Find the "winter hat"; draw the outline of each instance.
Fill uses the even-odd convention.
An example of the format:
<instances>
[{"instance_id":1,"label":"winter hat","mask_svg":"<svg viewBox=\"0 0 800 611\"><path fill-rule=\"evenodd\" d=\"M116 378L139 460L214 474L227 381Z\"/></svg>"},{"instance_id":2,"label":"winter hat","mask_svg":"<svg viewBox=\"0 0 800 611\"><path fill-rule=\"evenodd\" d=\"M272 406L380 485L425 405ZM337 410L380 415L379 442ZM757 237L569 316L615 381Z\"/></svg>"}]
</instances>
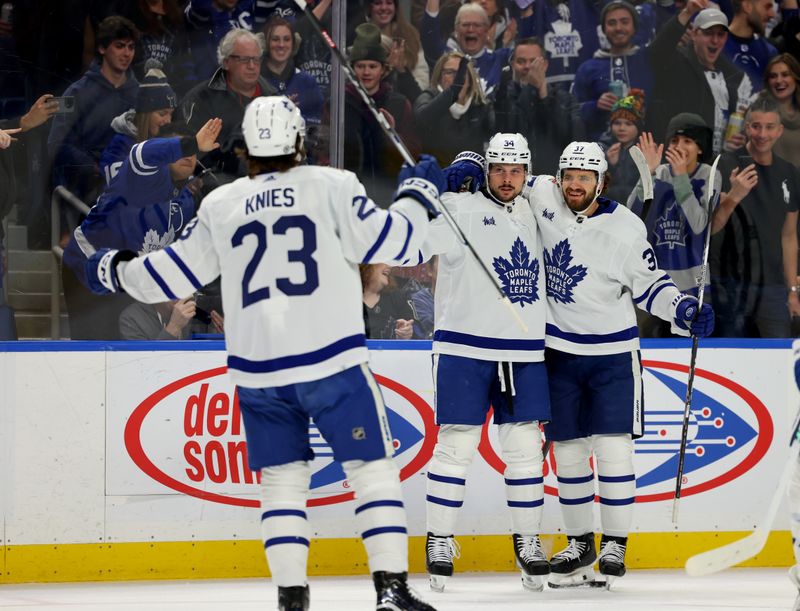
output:
<instances>
[{"instance_id":1,"label":"winter hat","mask_svg":"<svg viewBox=\"0 0 800 611\"><path fill-rule=\"evenodd\" d=\"M618 119L626 119L634 123L641 132L644 125L645 111L645 95L643 89L634 88L630 90L628 95L617 100L612 107L609 124Z\"/></svg>"},{"instance_id":2,"label":"winter hat","mask_svg":"<svg viewBox=\"0 0 800 611\"><path fill-rule=\"evenodd\" d=\"M691 113L681 113L676 115L669 121L665 143L667 146L675 135L683 135L695 141L701 151L699 162L706 163L711 159L712 151L713 131L699 114Z\"/></svg>"},{"instance_id":3,"label":"winter hat","mask_svg":"<svg viewBox=\"0 0 800 611\"><path fill-rule=\"evenodd\" d=\"M388 55L381 42L381 33L379 28L375 25L371 23L362 23L356 29L356 38L350 50L349 57L351 64L363 60L372 60L382 63L386 63Z\"/></svg>"},{"instance_id":4,"label":"winter hat","mask_svg":"<svg viewBox=\"0 0 800 611\"><path fill-rule=\"evenodd\" d=\"M625 0L613 0L604 6L601 12L599 24L600 24L601 30L604 28L605 18L609 11L622 8L626 10L631 14L635 31L638 30L638 14L633 4Z\"/></svg>"},{"instance_id":5,"label":"winter hat","mask_svg":"<svg viewBox=\"0 0 800 611\"><path fill-rule=\"evenodd\" d=\"M168 108L173 109L177 107L177 96L167 81L166 75L160 70L156 69L150 69L139 86L135 108L137 112L144 113Z\"/></svg>"}]
</instances>

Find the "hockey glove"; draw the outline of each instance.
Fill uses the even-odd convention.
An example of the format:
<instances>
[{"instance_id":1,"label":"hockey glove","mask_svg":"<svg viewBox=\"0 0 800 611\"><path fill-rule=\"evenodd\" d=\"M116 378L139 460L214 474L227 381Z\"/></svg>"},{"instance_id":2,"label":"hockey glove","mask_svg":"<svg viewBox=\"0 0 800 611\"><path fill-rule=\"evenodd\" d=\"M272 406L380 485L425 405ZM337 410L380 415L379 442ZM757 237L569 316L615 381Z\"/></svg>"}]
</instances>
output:
<instances>
[{"instance_id":1,"label":"hockey glove","mask_svg":"<svg viewBox=\"0 0 800 611\"><path fill-rule=\"evenodd\" d=\"M399 185L394 200L406 197L410 197L418 201L428 212L429 218L433 219L439 216L439 194L446 190L446 181L442 170L433 156L427 155L421 155L418 162L415 166L403 165L399 174Z\"/></svg>"},{"instance_id":2,"label":"hockey glove","mask_svg":"<svg viewBox=\"0 0 800 611\"><path fill-rule=\"evenodd\" d=\"M91 255L85 265L85 270L88 284L91 291L96 294L100 295L119 292L124 292L119 283L116 268L119 262L132 260L137 256L134 252L125 250L122 251L104 248Z\"/></svg>"},{"instance_id":3,"label":"hockey glove","mask_svg":"<svg viewBox=\"0 0 800 611\"><path fill-rule=\"evenodd\" d=\"M467 191L474 193L483 186L485 176L484 172L485 160L481 155L470 151L463 151L456 156L453 161L448 167L444 169L444 175L446 179L448 192L460 192Z\"/></svg>"},{"instance_id":4,"label":"hockey glove","mask_svg":"<svg viewBox=\"0 0 800 611\"><path fill-rule=\"evenodd\" d=\"M698 300L692 296L687 295L677 303L676 307L675 322L676 326L682 329L687 330L694 336L701 337L707 337L713 332L714 326L714 313L713 309L709 304L705 304L698 310Z\"/></svg>"}]
</instances>

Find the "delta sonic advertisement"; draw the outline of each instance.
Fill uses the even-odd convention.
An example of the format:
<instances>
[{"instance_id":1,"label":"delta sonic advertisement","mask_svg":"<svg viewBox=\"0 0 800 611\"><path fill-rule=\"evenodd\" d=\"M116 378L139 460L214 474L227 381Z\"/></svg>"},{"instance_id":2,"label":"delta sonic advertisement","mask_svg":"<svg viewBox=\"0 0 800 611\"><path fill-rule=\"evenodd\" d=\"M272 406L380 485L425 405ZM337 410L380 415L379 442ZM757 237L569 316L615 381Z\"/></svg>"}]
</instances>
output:
<instances>
[{"instance_id":1,"label":"delta sonic advertisement","mask_svg":"<svg viewBox=\"0 0 800 611\"><path fill-rule=\"evenodd\" d=\"M225 371L223 351L203 352L109 352L106 489L109 496L162 498L182 496L208 505L209 515L227 508L259 508L257 476L248 469L245 437L236 394ZM790 415L787 404L796 405L796 392L788 381L788 350L745 350L709 349L700 351L689 423L682 492L680 530L741 530L749 528L763 511L763 499L770 497L787 452ZM670 523L688 373L688 350L643 350L645 401L645 434L634 443L637 480L636 530L659 532L676 528ZM411 515L423 518L426 466L431 457L436 438L430 353L425 349L372 350L372 365L385 398L398 462ZM486 426L470 473L467 499L462 511L466 524L481 524L480 514L503 512L502 457L494 426ZM351 517L353 493L339 464L334 461L331 449L311 422L308 437L316 457L312 464L310 507L323 508L330 517ZM561 528L557 498L557 466L550 451L545 464L546 505L543 531L554 532Z\"/></svg>"}]
</instances>

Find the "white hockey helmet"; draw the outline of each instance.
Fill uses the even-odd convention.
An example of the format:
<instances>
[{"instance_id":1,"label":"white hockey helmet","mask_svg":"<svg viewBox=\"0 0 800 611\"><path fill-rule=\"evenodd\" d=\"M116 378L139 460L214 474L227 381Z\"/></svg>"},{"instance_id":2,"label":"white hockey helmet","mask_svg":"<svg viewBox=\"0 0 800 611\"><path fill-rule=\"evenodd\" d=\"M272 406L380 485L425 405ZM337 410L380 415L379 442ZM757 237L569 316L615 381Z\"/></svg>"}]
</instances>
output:
<instances>
[{"instance_id":1,"label":"white hockey helmet","mask_svg":"<svg viewBox=\"0 0 800 611\"><path fill-rule=\"evenodd\" d=\"M490 139L485 156L485 162L486 184L488 184L488 176L489 166L494 163L501 164L523 164L527 175L531 173L531 153L528 144L527 139L519 133L497 133Z\"/></svg>"},{"instance_id":2,"label":"white hockey helmet","mask_svg":"<svg viewBox=\"0 0 800 611\"><path fill-rule=\"evenodd\" d=\"M606 158L604 153L598 144L593 142L576 142L569 143L562 153L559 160L559 170L557 178L560 189L562 176L564 169L576 169L593 171L597 173L597 184L595 198L601 194L604 176L608 168Z\"/></svg>"},{"instance_id":3,"label":"white hockey helmet","mask_svg":"<svg viewBox=\"0 0 800 611\"><path fill-rule=\"evenodd\" d=\"M305 136L305 122L298 107L288 98L284 96L266 96L256 98L247 106L242 123L242 130L249 155L255 157L270 157L287 155L298 152L297 136L301 136L300 147Z\"/></svg>"}]
</instances>

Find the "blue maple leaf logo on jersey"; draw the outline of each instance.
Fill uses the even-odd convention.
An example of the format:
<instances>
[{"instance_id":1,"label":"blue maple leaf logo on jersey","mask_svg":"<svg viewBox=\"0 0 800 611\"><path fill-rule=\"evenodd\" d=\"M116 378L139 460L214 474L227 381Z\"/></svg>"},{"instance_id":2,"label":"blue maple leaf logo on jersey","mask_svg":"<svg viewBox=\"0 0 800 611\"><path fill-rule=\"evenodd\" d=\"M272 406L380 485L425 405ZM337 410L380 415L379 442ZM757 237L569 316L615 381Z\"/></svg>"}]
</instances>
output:
<instances>
[{"instance_id":1,"label":"blue maple leaf logo on jersey","mask_svg":"<svg viewBox=\"0 0 800 611\"><path fill-rule=\"evenodd\" d=\"M585 277L588 270L584 265L571 265L573 256L567 239L555 244L551 254L544 248L544 258L546 277L547 296L553 298L556 302L565 303L574 303L573 292L576 287Z\"/></svg>"},{"instance_id":2,"label":"blue maple leaf logo on jersey","mask_svg":"<svg viewBox=\"0 0 800 611\"><path fill-rule=\"evenodd\" d=\"M493 267L501 282L503 291L512 303L520 303L522 307L539 299L537 284L540 264L536 257L531 261L529 252L521 239L517 237L509 253L510 261L502 257L493 258Z\"/></svg>"}]
</instances>

